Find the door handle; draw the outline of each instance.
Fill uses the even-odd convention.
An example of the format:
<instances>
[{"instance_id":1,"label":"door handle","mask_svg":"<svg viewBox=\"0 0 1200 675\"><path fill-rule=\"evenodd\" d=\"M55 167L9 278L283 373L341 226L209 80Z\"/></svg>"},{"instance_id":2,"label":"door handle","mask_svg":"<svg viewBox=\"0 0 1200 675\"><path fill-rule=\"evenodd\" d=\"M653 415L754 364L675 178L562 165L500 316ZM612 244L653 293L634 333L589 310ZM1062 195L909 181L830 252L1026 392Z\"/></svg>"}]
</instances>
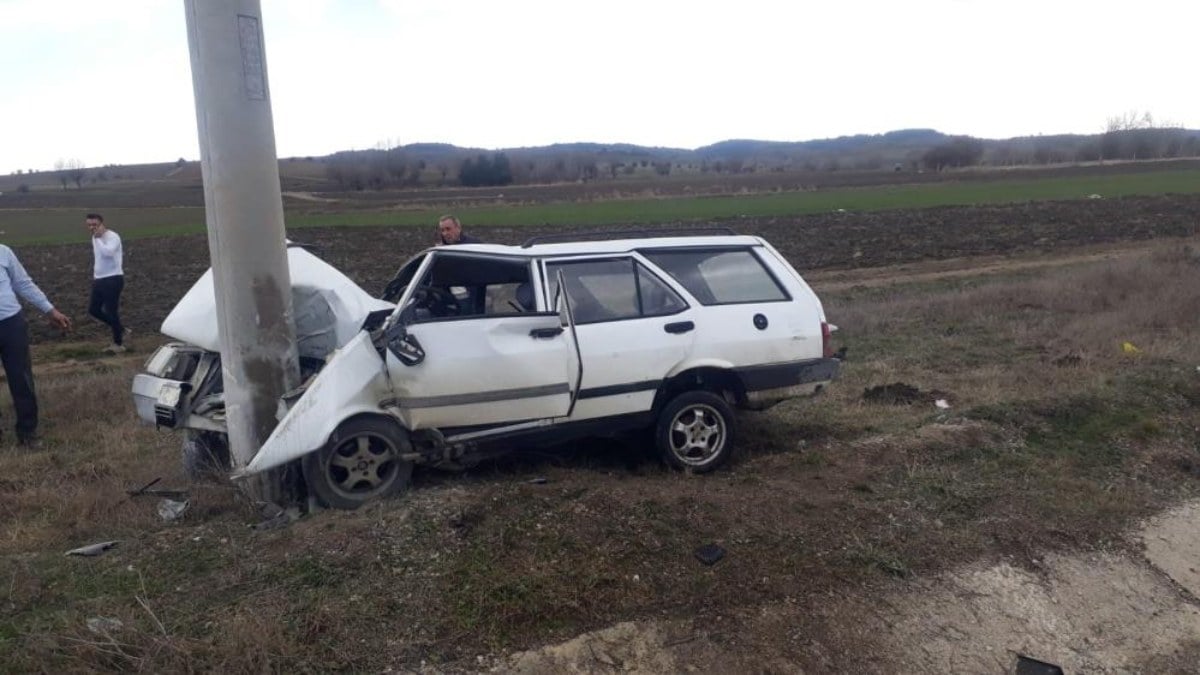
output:
<instances>
[{"instance_id":1,"label":"door handle","mask_svg":"<svg viewBox=\"0 0 1200 675\"><path fill-rule=\"evenodd\" d=\"M556 337L564 332L561 326L556 327L540 328L532 329L529 334L532 338L539 339L548 339Z\"/></svg>"},{"instance_id":2,"label":"door handle","mask_svg":"<svg viewBox=\"0 0 1200 675\"><path fill-rule=\"evenodd\" d=\"M664 330L669 333L676 334L686 333L694 329L696 325L691 321L683 321L681 322L677 322L669 323L664 326Z\"/></svg>"}]
</instances>

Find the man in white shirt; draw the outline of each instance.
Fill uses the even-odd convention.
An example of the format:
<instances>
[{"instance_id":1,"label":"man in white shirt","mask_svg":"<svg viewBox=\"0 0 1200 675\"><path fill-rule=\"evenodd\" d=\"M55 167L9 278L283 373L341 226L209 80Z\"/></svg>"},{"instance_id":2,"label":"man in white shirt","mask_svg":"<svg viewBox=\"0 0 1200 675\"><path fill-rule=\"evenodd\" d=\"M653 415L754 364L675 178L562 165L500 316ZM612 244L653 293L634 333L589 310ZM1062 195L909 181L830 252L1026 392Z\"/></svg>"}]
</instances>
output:
<instances>
[{"instance_id":1,"label":"man in white shirt","mask_svg":"<svg viewBox=\"0 0 1200 675\"><path fill-rule=\"evenodd\" d=\"M55 327L66 331L71 325L70 319L57 310L33 281L9 246L0 245L0 361L4 369L16 414L15 427L19 444L32 447L37 445L38 408L34 384L29 344L29 335L20 300L24 300L43 312Z\"/></svg>"},{"instance_id":2,"label":"man in white shirt","mask_svg":"<svg viewBox=\"0 0 1200 675\"><path fill-rule=\"evenodd\" d=\"M98 213L88 213L85 218L85 224L91 233L94 258L94 276L88 313L93 317L109 326L112 332L113 343L104 350L111 353L120 353L127 350L123 343L125 332L119 317L119 303L124 284L123 273L123 252L121 240L118 234L105 226L103 216Z\"/></svg>"}]
</instances>

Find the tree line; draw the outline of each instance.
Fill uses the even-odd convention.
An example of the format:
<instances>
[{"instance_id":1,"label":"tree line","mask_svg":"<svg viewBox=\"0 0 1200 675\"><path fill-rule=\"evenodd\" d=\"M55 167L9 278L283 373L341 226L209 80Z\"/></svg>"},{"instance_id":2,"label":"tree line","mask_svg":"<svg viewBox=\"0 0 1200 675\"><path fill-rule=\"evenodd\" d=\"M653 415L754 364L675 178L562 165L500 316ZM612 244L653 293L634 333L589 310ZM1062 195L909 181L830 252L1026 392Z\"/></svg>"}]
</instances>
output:
<instances>
[{"instance_id":1,"label":"tree line","mask_svg":"<svg viewBox=\"0 0 1200 675\"><path fill-rule=\"evenodd\" d=\"M325 165L325 178L342 190L353 191L455 186L476 187L550 183L635 180L683 174L726 174L855 171L944 171L976 166L1012 167L1122 160L1140 160L1200 157L1200 132L1157 120L1149 113L1129 112L1109 118L1100 134L1069 134L992 140L942 134L930 129L913 129L802 142L726 141L694 150L583 143L483 152L442 144L401 145L384 141L371 150L341 152L313 160ZM77 158L56 161L54 175L64 189L123 177L112 167L88 169ZM186 164L181 157L175 167Z\"/></svg>"},{"instance_id":2,"label":"tree line","mask_svg":"<svg viewBox=\"0 0 1200 675\"><path fill-rule=\"evenodd\" d=\"M1008 167L1107 161L1200 157L1200 131L1156 123L1149 114L1128 114L1109 119L1103 133L1090 135L1057 135L988 140L965 136L948 136L929 130L823 142L785 143L733 142L699 151L647 149L614 152L584 144L488 153L449 152L437 159L423 160L401 148L363 153L348 153L328 158L327 176L345 190L455 186L470 187L667 177L675 173L738 174L765 172L894 171L944 171L976 166Z\"/></svg>"}]
</instances>

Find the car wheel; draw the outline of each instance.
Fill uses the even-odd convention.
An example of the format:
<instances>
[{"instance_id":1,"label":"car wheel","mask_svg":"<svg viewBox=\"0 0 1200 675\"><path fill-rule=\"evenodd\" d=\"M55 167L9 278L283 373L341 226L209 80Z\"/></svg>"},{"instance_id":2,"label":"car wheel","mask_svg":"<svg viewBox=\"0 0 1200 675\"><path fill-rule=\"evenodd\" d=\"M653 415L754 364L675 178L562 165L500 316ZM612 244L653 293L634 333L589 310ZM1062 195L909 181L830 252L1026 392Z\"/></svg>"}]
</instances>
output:
<instances>
[{"instance_id":1,"label":"car wheel","mask_svg":"<svg viewBox=\"0 0 1200 675\"><path fill-rule=\"evenodd\" d=\"M732 409L720 395L707 391L689 391L681 394L670 401L661 412L655 427L655 443L666 462L676 468L702 473L712 471L727 460L733 449L735 432L735 419Z\"/></svg>"},{"instance_id":2,"label":"car wheel","mask_svg":"<svg viewBox=\"0 0 1200 675\"><path fill-rule=\"evenodd\" d=\"M184 431L181 450L181 458L184 471L188 479L194 482L209 480L220 480L226 478L230 470L230 453L226 435L216 432L188 429Z\"/></svg>"},{"instance_id":3,"label":"car wheel","mask_svg":"<svg viewBox=\"0 0 1200 675\"><path fill-rule=\"evenodd\" d=\"M338 427L324 447L304 457L302 463L304 478L310 490L327 506L332 508L352 510L370 501L394 495L406 488L414 465L400 457L411 448L403 430L396 424L383 418L359 417L348 420Z\"/></svg>"}]
</instances>

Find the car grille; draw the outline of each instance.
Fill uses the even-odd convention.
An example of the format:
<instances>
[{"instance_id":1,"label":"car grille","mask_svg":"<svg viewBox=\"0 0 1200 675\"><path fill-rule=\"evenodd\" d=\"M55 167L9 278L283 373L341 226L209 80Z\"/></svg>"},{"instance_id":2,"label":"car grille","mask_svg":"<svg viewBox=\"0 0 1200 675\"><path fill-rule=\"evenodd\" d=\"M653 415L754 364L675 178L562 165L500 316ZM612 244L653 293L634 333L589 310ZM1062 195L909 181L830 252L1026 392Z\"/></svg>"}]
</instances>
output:
<instances>
[{"instance_id":1,"label":"car grille","mask_svg":"<svg viewBox=\"0 0 1200 675\"><path fill-rule=\"evenodd\" d=\"M165 406L155 405L155 421L158 426L174 427L177 423L176 410Z\"/></svg>"}]
</instances>

